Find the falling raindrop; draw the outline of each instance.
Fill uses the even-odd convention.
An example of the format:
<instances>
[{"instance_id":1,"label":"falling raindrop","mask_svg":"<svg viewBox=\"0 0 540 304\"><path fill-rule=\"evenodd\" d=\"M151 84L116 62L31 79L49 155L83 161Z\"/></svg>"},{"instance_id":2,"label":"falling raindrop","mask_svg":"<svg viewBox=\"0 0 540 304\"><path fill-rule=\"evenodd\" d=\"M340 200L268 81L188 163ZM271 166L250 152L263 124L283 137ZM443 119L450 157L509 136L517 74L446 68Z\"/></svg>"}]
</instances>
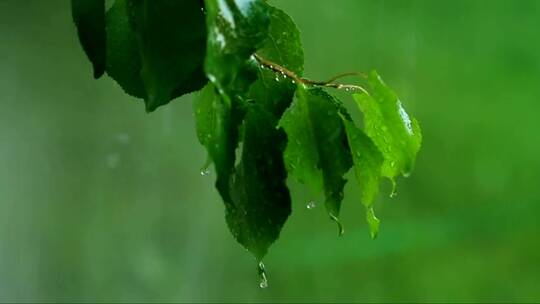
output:
<instances>
[{"instance_id":1,"label":"falling raindrop","mask_svg":"<svg viewBox=\"0 0 540 304\"><path fill-rule=\"evenodd\" d=\"M264 289L268 287L268 281L266 276L266 272L264 263L261 261L258 265L258 271L260 279L259 286L260 288Z\"/></svg>"},{"instance_id":2,"label":"falling raindrop","mask_svg":"<svg viewBox=\"0 0 540 304\"><path fill-rule=\"evenodd\" d=\"M125 133L117 133L116 136L117 141L122 144L129 144L130 140L131 139L129 134Z\"/></svg>"},{"instance_id":3,"label":"falling raindrop","mask_svg":"<svg viewBox=\"0 0 540 304\"><path fill-rule=\"evenodd\" d=\"M309 201L306 206L307 209L310 210L314 209L316 206L316 205L315 201Z\"/></svg>"},{"instance_id":4,"label":"falling raindrop","mask_svg":"<svg viewBox=\"0 0 540 304\"><path fill-rule=\"evenodd\" d=\"M106 163L107 165L110 169L114 169L119 165L120 161L120 154L115 152L116 153L111 153L107 155L106 159Z\"/></svg>"}]
</instances>

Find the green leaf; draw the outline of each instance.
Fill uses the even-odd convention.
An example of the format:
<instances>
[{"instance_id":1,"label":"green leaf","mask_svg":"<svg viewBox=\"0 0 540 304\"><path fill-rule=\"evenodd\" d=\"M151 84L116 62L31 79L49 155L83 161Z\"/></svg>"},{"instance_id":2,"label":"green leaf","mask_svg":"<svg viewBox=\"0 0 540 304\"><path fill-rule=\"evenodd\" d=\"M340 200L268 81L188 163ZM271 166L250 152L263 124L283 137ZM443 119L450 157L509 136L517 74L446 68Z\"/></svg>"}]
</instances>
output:
<instances>
[{"instance_id":1,"label":"green leaf","mask_svg":"<svg viewBox=\"0 0 540 304\"><path fill-rule=\"evenodd\" d=\"M232 233L240 244L250 251L259 261L263 258L271 244L278 238L282 227L291 212L291 201L286 182L286 172L283 159L283 152L286 141L284 131L276 128L278 119L292 100L296 86L281 78L277 81L274 72L259 68L259 78L251 87L248 99L253 103L246 105L247 112L243 124L241 157L232 176L231 192L233 205L227 209L227 222ZM297 30L290 18L281 11L269 6L270 24L268 37L258 52L270 56L280 56L278 63L287 66L293 66L297 71L303 68L303 55ZM275 42L280 38L280 44Z\"/></svg>"},{"instance_id":2,"label":"green leaf","mask_svg":"<svg viewBox=\"0 0 540 304\"><path fill-rule=\"evenodd\" d=\"M417 120L406 113L401 102L395 93L385 84L377 73L374 71L369 74L368 81L372 91L371 95L363 94L354 94L353 96L364 115L364 127L366 134L370 137L381 152L384 158L384 162L382 168L382 175L390 179L395 186L395 177L401 174L405 176L409 175L414 166L416 157L421 145L421 132Z\"/></svg>"},{"instance_id":3,"label":"green leaf","mask_svg":"<svg viewBox=\"0 0 540 304\"><path fill-rule=\"evenodd\" d=\"M373 203L378 193L381 174L381 170L383 163L383 157L381 153L369 137L350 120L342 117L345 127L353 162L355 175L360 187L361 193L361 200L366 209L366 218L370 227L372 239L377 236L379 227L379 221L376 217L373 208Z\"/></svg>"},{"instance_id":4,"label":"green leaf","mask_svg":"<svg viewBox=\"0 0 540 304\"><path fill-rule=\"evenodd\" d=\"M238 144L238 129L242 123L243 109L248 98L248 88L256 78L256 69L248 61L255 49L264 39L268 30L268 17L266 13L267 7L262 0L237 0L239 4L232 0L205 0L207 35L207 44L206 57L204 65L206 74L218 92L220 103L221 119L220 142L220 150L213 152L209 150L209 155L220 169L216 169L218 175L216 185L226 205L231 203L229 181L234 168L235 150ZM217 164L216 158L224 158L221 162Z\"/></svg>"},{"instance_id":5,"label":"green leaf","mask_svg":"<svg viewBox=\"0 0 540 304\"><path fill-rule=\"evenodd\" d=\"M256 65L250 58L255 51L259 48L267 37L269 24L268 7L263 0L205 0L206 17L208 33L207 48L205 63L205 71L208 77L216 86L221 94L227 94L226 98L241 99L245 92L256 78Z\"/></svg>"},{"instance_id":6,"label":"green leaf","mask_svg":"<svg viewBox=\"0 0 540 304\"><path fill-rule=\"evenodd\" d=\"M304 56L301 40L300 33L291 17L281 10L274 7L269 6L270 26L267 38L262 46L257 52L262 56L268 60L278 64L301 76L303 72Z\"/></svg>"},{"instance_id":7,"label":"green leaf","mask_svg":"<svg viewBox=\"0 0 540 304\"><path fill-rule=\"evenodd\" d=\"M352 165L344 127L339 112L340 106L337 100L319 88L307 89L301 85L297 89L295 99L292 104L283 115L279 124L286 132L288 141L285 153L285 162L288 170L297 180L310 186L316 192L323 188L326 198L325 205L331 218L337 221L343 196L343 189L346 182L343 176Z\"/></svg>"},{"instance_id":8,"label":"green leaf","mask_svg":"<svg viewBox=\"0 0 540 304\"><path fill-rule=\"evenodd\" d=\"M198 138L201 144L206 147L210 159L214 164L217 177L216 186L226 205L231 204L229 184L230 177L233 172L235 163L235 151L238 140L238 132L237 127L240 123L231 108L230 104L226 103L220 95L218 94L214 85L208 83L197 96L194 103L194 107L196 122L196 126Z\"/></svg>"},{"instance_id":9,"label":"green leaf","mask_svg":"<svg viewBox=\"0 0 540 304\"><path fill-rule=\"evenodd\" d=\"M232 205L227 205L227 222L232 233L240 244L250 251L260 262L265 255L269 247L278 237L283 225L291 212L291 201L286 182L287 176L283 161L283 152L285 141L285 134L281 131L276 129L277 119L270 113L264 110L258 105L253 105L248 108L243 125L241 158L232 177L231 187Z\"/></svg>"},{"instance_id":10,"label":"green leaf","mask_svg":"<svg viewBox=\"0 0 540 304\"><path fill-rule=\"evenodd\" d=\"M72 16L77 28L79 40L87 56L93 65L94 75L95 79L101 77L105 71L106 57L106 42L105 19L105 0L71 0Z\"/></svg>"},{"instance_id":11,"label":"green leaf","mask_svg":"<svg viewBox=\"0 0 540 304\"><path fill-rule=\"evenodd\" d=\"M255 50L252 46L253 41L259 41L260 31L249 34L245 29L250 29L259 17L263 27L268 27L267 22L262 16L237 14L242 11L233 1L216 3L218 12L214 17L218 19L213 29L227 33L228 50L232 50L230 54L220 49L221 45L214 45L213 37L209 37L209 49L216 51L213 58L207 60L207 67L210 72L214 68L223 73L211 74L209 78L221 89L219 95L212 91L214 98L222 99L222 105L229 105L235 110L229 132L237 132L235 126L241 125L242 130L240 138L229 137L227 150L219 151L224 155L228 155L225 169L215 161L218 174L217 186L225 203L227 223L234 237L260 261L266 253L269 247L278 237L282 227L290 213L290 197L286 182L286 172L283 160L283 152L286 141L284 132L276 128L280 114L277 102L284 103L281 113L292 100L295 88L290 82L274 81L275 76L259 68L259 79L247 90L257 75L258 67L253 65L249 58ZM275 36L282 35L283 25L279 22L288 22L288 25L295 26L282 12L258 1L253 1L251 5L259 6L259 11L266 10L270 11L270 31L274 31ZM203 134L209 134L220 129L211 124L200 122L214 120L203 116L204 110L197 116L197 126L200 141L207 146L213 144ZM285 54L293 44L283 44L277 45L265 42L258 51L264 52L269 49ZM234 159L234 150L239 140L242 144L239 149L240 158L234 170L230 170ZM233 18L235 32L229 32L225 22L229 18ZM297 56L289 60L298 66L303 66L303 56ZM212 3L207 7L209 22L212 25ZM230 179L229 192L223 191L225 185ZM209 96L200 96L210 105ZM208 150L211 155L217 151Z\"/></svg>"},{"instance_id":12,"label":"green leaf","mask_svg":"<svg viewBox=\"0 0 540 304\"><path fill-rule=\"evenodd\" d=\"M147 110L151 111L177 97L202 88L206 81L203 70L203 64L206 46L206 30L204 14L199 0L128 0L128 14L133 29L137 37L142 66L141 75L147 93L146 104Z\"/></svg>"},{"instance_id":13,"label":"green leaf","mask_svg":"<svg viewBox=\"0 0 540 304\"><path fill-rule=\"evenodd\" d=\"M219 150L213 151L206 146L210 156L216 165L217 177L216 186L226 206L232 204L230 193L230 182L231 176L234 171L235 150L238 145L238 129L241 124L248 98L248 88L256 78L256 68L248 62L255 49L264 39L268 30L268 17L266 13L267 7L262 0L245 0L241 1L225 0L205 0L206 20L208 32L205 65L205 72L217 91L217 97L219 101L218 116L220 120L218 133L219 143Z\"/></svg>"},{"instance_id":14,"label":"green leaf","mask_svg":"<svg viewBox=\"0 0 540 304\"><path fill-rule=\"evenodd\" d=\"M285 12L273 7L269 7L270 21L270 26L268 36L261 48L257 50L257 54L294 72L300 76L303 71L304 56L301 41L300 34L292 19ZM252 85L251 92L251 97L259 104L264 104L266 108L278 117L282 115L286 108L288 108L292 101L296 87L292 80L271 70L261 67L259 73L259 79Z\"/></svg>"},{"instance_id":15,"label":"green leaf","mask_svg":"<svg viewBox=\"0 0 540 304\"><path fill-rule=\"evenodd\" d=\"M234 128L237 124L231 124L231 111L218 93L213 85L208 84L196 98L195 107L197 134L200 142L206 147L210 157L214 163L217 176L216 186L225 203L226 211L226 219L231 232L238 242L252 253L259 261L263 258L271 244L278 238L282 227L290 213L290 197L286 182L286 173L283 161L283 152L285 141L285 134L280 130L276 129L277 119L270 113L264 110L258 105L249 105L242 125L241 148L241 157L238 164L234 169L234 147L238 141L237 132Z\"/></svg>"},{"instance_id":16,"label":"green leaf","mask_svg":"<svg viewBox=\"0 0 540 304\"><path fill-rule=\"evenodd\" d=\"M137 38L131 28L127 14L127 5L126 0L116 0L113 6L107 11L106 20L107 42L107 57L106 66L107 74L117 82L127 94L140 98L146 98L146 93L140 73L142 67Z\"/></svg>"}]
</instances>

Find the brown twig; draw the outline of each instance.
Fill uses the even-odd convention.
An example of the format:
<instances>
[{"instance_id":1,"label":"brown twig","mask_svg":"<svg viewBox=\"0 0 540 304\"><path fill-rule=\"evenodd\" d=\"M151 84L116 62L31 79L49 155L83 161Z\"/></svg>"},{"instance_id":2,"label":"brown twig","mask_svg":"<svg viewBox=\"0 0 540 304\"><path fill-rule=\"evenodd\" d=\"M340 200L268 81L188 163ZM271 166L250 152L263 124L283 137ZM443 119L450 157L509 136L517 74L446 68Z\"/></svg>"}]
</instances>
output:
<instances>
[{"instance_id":1,"label":"brown twig","mask_svg":"<svg viewBox=\"0 0 540 304\"><path fill-rule=\"evenodd\" d=\"M348 84L334 83L337 79L349 76L359 76L364 78L368 78L364 73L358 72L350 72L337 75L333 77L326 81L317 81L304 78L300 77L295 73L278 64L277 64L266 59L257 54L254 54L254 58L264 67L265 67L292 79L297 83L301 83L307 85L311 85L320 86L338 89L353 90L358 90L363 92L369 95L369 93L362 87L358 85Z\"/></svg>"}]
</instances>

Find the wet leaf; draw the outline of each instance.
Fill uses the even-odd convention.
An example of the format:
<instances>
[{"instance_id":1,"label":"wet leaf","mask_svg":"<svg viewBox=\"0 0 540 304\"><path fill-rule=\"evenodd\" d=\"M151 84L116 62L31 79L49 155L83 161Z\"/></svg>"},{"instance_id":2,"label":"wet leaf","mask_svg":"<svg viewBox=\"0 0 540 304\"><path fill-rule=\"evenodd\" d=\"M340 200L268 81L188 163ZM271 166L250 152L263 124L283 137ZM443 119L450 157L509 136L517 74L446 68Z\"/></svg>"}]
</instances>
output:
<instances>
[{"instance_id":1,"label":"wet leaf","mask_svg":"<svg viewBox=\"0 0 540 304\"><path fill-rule=\"evenodd\" d=\"M326 210L343 232L338 218L345 184L344 174L353 166L361 191L361 200L366 208L366 217L375 238L379 225L373 207L381 175L393 181L398 174L407 175L413 167L421 141L420 129L415 119L408 116L397 97L374 72L369 75L370 94L355 94L354 98L364 115L364 132L356 126L340 102L320 88L304 86L308 81L300 80L304 67L304 56L299 32L291 18L285 13L261 0L116 0L105 16L104 0L72 0L73 17L84 49L93 64L96 78L106 71L128 94L144 99L149 112L181 95L203 88L195 98L194 107L198 139L208 152L208 159L215 165L216 187L225 204L227 224L236 240L258 259L262 288L267 285L262 259L278 236L291 211L291 198L286 184L287 172L316 192L324 192ZM290 72L284 73L276 72L278 64ZM260 58L272 63L261 66Z\"/></svg>"},{"instance_id":2,"label":"wet leaf","mask_svg":"<svg viewBox=\"0 0 540 304\"><path fill-rule=\"evenodd\" d=\"M230 177L233 172L235 163L235 151L238 140L238 132L237 128L240 123L234 114L230 104L226 103L213 84L207 84L196 97L194 103L194 109L196 121L197 136L201 144L206 147L209 158L214 164L217 177L216 186L226 205L233 203L230 197L229 184Z\"/></svg>"},{"instance_id":3,"label":"wet leaf","mask_svg":"<svg viewBox=\"0 0 540 304\"><path fill-rule=\"evenodd\" d=\"M301 182L307 184L315 193L323 189L326 198L325 205L330 217L337 221L343 196L343 189L346 182L343 176L352 165L351 157L348 146L344 127L339 112L340 107L337 100L319 88L304 88L301 84L297 89L295 98L292 104L285 112L279 124L283 127L287 135L288 141L285 153L285 162L289 173Z\"/></svg>"},{"instance_id":4,"label":"wet leaf","mask_svg":"<svg viewBox=\"0 0 540 304\"><path fill-rule=\"evenodd\" d=\"M72 16L77 28L79 40L87 56L93 65L94 75L95 79L101 77L105 71L106 57L106 42L105 19L105 0L71 0Z\"/></svg>"},{"instance_id":5,"label":"wet leaf","mask_svg":"<svg viewBox=\"0 0 540 304\"><path fill-rule=\"evenodd\" d=\"M354 98L364 115L364 130L382 153L384 160L382 168L382 175L390 179L395 183L395 177L401 174L405 176L409 175L414 166L416 157L421 145L421 133L419 125L416 119L408 115L404 109L401 102L397 96L382 80L376 72L371 72L368 79L371 90L370 95L364 94L354 94Z\"/></svg>"},{"instance_id":6,"label":"wet leaf","mask_svg":"<svg viewBox=\"0 0 540 304\"><path fill-rule=\"evenodd\" d=\"M276 49L276 45L264 42L261 32L268 31L268 17L264 15L256 15L264 11L270 11L270 30L276 35L281 35L279 22L284 18L279 11L259 1L251 1L251 9L241 10L235 2L210 2L207 6L209 27L214 27L214 36L209 37L206 67L210 78L219 89L219 98L236 110L234 124L242 129L240 137L232 139L231 152L221 151L229 156L227 169L234 160L234 147L241 141L239 152L240 158L233 171L219 170L217 186L226 205L226 217L229 228L239 243L247 249L259 260L263 258L269 247L278 237L282 227L290 213L290 195L285 182L286 172L283 160L283 151L286 140L284 132L276 128L278 119L275 113L279 113L278 105L270 100L282 100L286 105L291 102L295 87L283 82L274 83L270 86L265 84L274 77L262 71L250 58L256 49L252 46L261 45L259 51L265 51L270 48L274 51L286 53L288 45L281 45ZM230 180L229 192L225 193L223 184ZM295 64L303 66L303 57L297 58ZM258 26L263 30L249 32L252 28ZM251 90L245 90L251 86ZM246 14L251 12L255 15Z\"/></svg>"},{"instance_id":7,"label":"wet leaf","mask_svg":"<svg viewBox=\"0 0 540 304\"><path fill-rule=\"evenodd\" d=\"M140 73L142 67L137 38L131 28L127 14L127 5L126 0L116 0L113 6L107 11L106 20L107 42L107 60L106 68L107 74L117 82L127 94L140 98L145 98L146 93Z\"/></svg>"},{"instance_id":8,"label":"wet leaf","mask_svg":"<svg viewBox=\"0 0 540 304\"><path fill-rule=\"evenodd\" d=\"M270 113L264 110L261 106L253 105L247 111L243 124L241 157L232 177L231 187L232 205L227 205L226 219L232 233L240 244L250 251L260 261L265 256L269 247L278 237L283 226L291 211L291 201L286 182L287 175L283 161L283 151L285 143L285 134L276 129L277 119Z\"/></svg>"},{"instance_id":9,"label":"wet leaf","mask_svg":"<svg viewBox=\"0 0 540 304\"><path fill-rule=\"evenodd\" d=\"M206 57L204 65L206 73L212 84L214 97L212 99L218 100L215 119L219 119L218 130L210 128L210 132L217 132L218 136L214 140L219 141L219 149L206 145L210 157L216 165L217 177L216 186L226 205L232 204L230 193L230 183L231 175L234 171L235 151L238 144L238 130L241 126L247 100L248 88L255 79L257 70L247 62L258 45L263 41L267 32L268 20L266 13L267 6L260 0L249 0L241 1L241 7L235 1L205 0L206 24L208 31ZM205 108L201 111L208 111L209 107ZM203 105L207 103L199 102Z\"/></svg>"},{"instance_id":10,"label":"wet leaf","mask_svg":"<svg viewBox=\"0 0 540 304\"><path fill-rule=\"evenodd\" d=\"M261 48L257 50L257 54L296 73L297 75L301 75L303 71L304 56L301 41L300 34L293 21L289 16L282 11L273 7L269 7L270 21L270 26L268 36ZM251 92L251 96L257 103L262 104L279 118L285 110L291 103L296 89L296 85L293 80L266 68L260 67L258 80L252 85Z\"/></svg>"},{"instance_id":11,"label":"wet leaf","mask_svg":"<svg viewBox=\"0 0 540 304\"><path fill-rule=\"evenodd\" d=\"M206 20L208 32L207 49L205 64L205 71L208 77L216 86L221 93L227 95L225 98L238 100L243 98L248 88L256 79L257 68L255 63L251 58L254 52L260 47L267 37L269 25L268 5L262 0L205 0Z\"/></svg>"},{"instance_id":12,"label":"wet leaf","mask_svg":"<svg viewBox=\"0 0 540 304\"><path fill-rule=\"evenodd\" d=\"M198 90L203 87L206 81L203 71L203 62L205 57L206 41L206 30L204 14L199 0L128 0L128 14L132 28L137 38L142 68L140 72L147 94L146 103L147 110L151 111L177 97L190 92Z\"/></svg>"},{"instance_id":13,"label":"wet leaf","mask_svg":"<svg viewBox=\"0 0 540 304\"><path fill-rule=\"evenodd\" d=\"M366 215L367 221L370 226L371 235L374 239L377 235L379 226L379 221L375 216L373 208L373 203L379 191L379 186L381 174L381 170L383 163L383 157L381 153L369 137L350 120L343 117L344 124L352 157L355 175L361 191L361 200L366 209Z\"/></svg>"}]
</instances>

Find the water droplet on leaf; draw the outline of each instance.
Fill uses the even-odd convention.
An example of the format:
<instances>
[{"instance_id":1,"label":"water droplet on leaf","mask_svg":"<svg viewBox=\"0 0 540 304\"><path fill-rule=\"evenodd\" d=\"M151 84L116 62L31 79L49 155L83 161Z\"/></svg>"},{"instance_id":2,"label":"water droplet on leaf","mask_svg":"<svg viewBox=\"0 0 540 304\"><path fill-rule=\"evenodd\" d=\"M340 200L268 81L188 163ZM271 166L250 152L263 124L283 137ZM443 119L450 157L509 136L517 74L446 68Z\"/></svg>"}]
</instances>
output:
<instances>
[{"instance_id":1,"label":"water droplet on leaf","mask_svg":"<svg viewBox=\"0 0 540 304\"><path fill-rule=\"evenodd\" d=\"M309 201L306 206L307 209L310 210L314 209L316 206L316 205L315 201Z\"/></svg>"}]
</instances>

